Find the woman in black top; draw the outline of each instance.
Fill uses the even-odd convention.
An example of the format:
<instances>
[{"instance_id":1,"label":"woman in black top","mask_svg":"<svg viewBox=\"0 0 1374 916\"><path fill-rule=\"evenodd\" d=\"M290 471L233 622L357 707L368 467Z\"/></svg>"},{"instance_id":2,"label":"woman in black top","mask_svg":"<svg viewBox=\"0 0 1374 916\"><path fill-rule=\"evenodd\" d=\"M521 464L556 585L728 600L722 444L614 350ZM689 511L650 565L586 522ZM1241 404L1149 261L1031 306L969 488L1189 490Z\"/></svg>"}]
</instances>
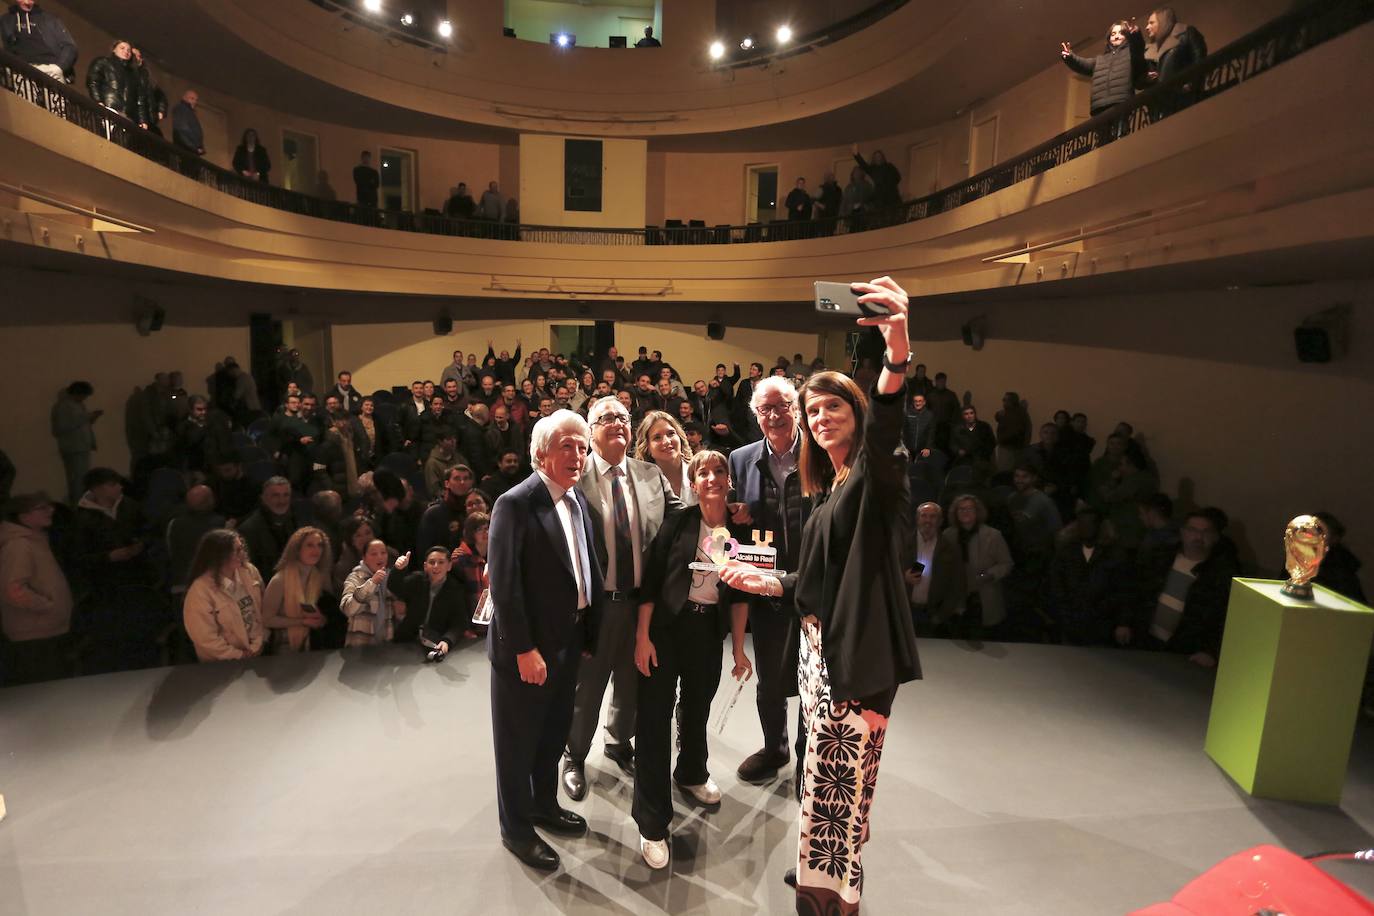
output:
<instances>
[{"instance_id":1,"label":"woman in black top","mask_svg":"<svg viewBox=\"0 0 1374 916\"><path fill-rule=\"evenodd\" d=\"M861 303L875 304L880 314L857 323L877 327L886 341L884 367L868 399L848 376L828 371L811 376L800 393L805 423L799 466L804 494L817 500L803 531L797 570L780 581L735 565L721 573L722 581L739 590L779 598L790 594L803 618L798 677L807 739L796 884L798 913L858 913L862 884L861 847L868 838L868 822L888 718L898 684L921 677L903 574L908 557L910 498L904 459L895 453L902 433L906 366L910 363L906 293L887 277L853 285Z\"/></svg>"},{"instance_id":2,"label":"woman in black top","mask_svg":"<svg viewBox=\"0 0 1374 916\"><path fill-rule=\"evenodd\" d=\"M673 812L669 769L673 715L679 680L679 755L671 780L703 805L714 806L720 803L720 792L707 770L707 719L722 674L721 641L727 629L732 635L735 679L747 678L753 669L742 648L748 607L743 596L721 584L716 573L690 569L691 562L711 562L706 546L712 533L728 526L729 469L727 460L720 452L702 451L688 462L688 474L699 503L668 515L654 538L642 575L635 658L640 674L637 699L635 787L632 814L639 828L641 853L652 869L668 865L668 830Z\"/></svg>"},{"instance_id":3,"label":"woman in black top","mask_svg":"<svg viewBox=\"0 0 1374 916\"><path fill-rule=\"evenodd\" d=\"M96 58L89 67L87 82L88 92L92 99L103 106L133 120L141 120L137 94L135 90L136 79L130 62L132 54L131 46L128 41L120 39L113 42L109 55Z\"/></svg>"},{"instance_id":4,"label":"woman in black top","mask_svg":"<svg viewBox=\"0 0 1374 916\"><path fill-rule=\"evenodd\" d=\"M404 602L404 610L395 607L394 641L400 643L418 640L427 651L430 660L441 661L457 642L458 635L468 626L471 616L467 601L467 588L461 579L449 576L450 552L447 547L435 546L427 549L422 570L403 575L410 561L410 551L398 558L393 565L395 573L387 578L387 588Z\"/></svg>"},{"instance_id":5,"label":"woman in black top","mask_svg":"<svg viewBox=\"0 0 1374 916\"><path fill-rule=\"evenodd\" d=\"M232 163L234 171L249 179L255 179L268 184L271 164L266 150L261 146L256 130L249 128L244 131L241 141L234 154Z\"/></svg>"}]
</instances>

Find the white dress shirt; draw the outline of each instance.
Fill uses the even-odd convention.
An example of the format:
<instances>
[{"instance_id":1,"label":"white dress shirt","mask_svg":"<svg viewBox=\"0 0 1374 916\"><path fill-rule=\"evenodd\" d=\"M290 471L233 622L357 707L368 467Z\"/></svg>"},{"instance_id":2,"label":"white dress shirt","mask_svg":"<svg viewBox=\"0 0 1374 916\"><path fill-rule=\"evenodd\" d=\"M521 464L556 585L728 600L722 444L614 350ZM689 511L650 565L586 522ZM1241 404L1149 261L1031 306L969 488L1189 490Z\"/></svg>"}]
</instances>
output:
<instances>
[{"instance_id":1,"label":"white dress shirt","mask_svg":"<svg viewBox=\"0 0 1374 916\"><path fill-rule=\"evenodd\" d=\"M590 603L589 583L584 581L582 564L578 562L577 551L578 540L571 511L563 497L568 491L551 480L542 470L537 470L539 476L549 491L554 503L555 509L565 536L567 555L577 583L579 610L586 608Z\"/></svg>"},{"instance_id":2,"label":"white dress shirt","mask_svg":"<svg viewBox=\"0 0 1374 916\"><path fill-rule=\"evenodd\" d=\"M606 509L603 518L603 533L607 547L608 562L605 580L608 584L614 582L617 590L636 588L640 585L642 573L642 540L638 517L635 489L629 474L628 458L623 459L618 466L612 466L593 450L591 455L602 502ZM634 561L633 582L622 581L617 568L616 549L615 510L611 484L612 476L610 472L613 467L619 467L622 472L621 483L628 515Z\"/></svg>"}]
</instances>

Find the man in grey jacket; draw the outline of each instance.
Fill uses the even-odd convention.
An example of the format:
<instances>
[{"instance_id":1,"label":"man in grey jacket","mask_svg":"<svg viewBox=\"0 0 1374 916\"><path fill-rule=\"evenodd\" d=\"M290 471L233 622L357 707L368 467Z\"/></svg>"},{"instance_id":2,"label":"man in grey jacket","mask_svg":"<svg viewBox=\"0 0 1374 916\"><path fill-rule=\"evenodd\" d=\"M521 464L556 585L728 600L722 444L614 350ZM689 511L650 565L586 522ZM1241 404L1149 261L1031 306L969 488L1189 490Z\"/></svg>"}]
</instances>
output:
<instances>
[{"instance_id":1,"label":"man in grey jacket","mask_svg":"<svg viewBox=\"0 0 1374 916\"><path fill-rule=\"evenodd\" d=\"M658 466L628 457L631 434L629 410L615 398L601 398L589 410L592 449L577 486L585 495L595 536L595 551L604 575L605 600L595 655L582 661L577 682L574 715L561 768L561 782L566 793L576 802L586 797L584 762L595 736L607 684L612 684L612 697L605 728L605 755L629 775L634 772L632 739L636 724L638 677L634 664L634 647L639 598L638 589L648 553L668 508L681 505Z\"/></svg>"},{"instance_id":2,"label":"man in grey jacket","mask_svg":"<svg viewBox=\"0 0 1374 916\"><path fill-rule=\"evenodd\" d=\"M50 419L52 435L56 438L67 478L69 503L75 507L85 490L83 479L90 466L90 455L97 448L92 426L103 414L103 410L87 410L85 403L95 390L87 381L73 381L59 396L51 411Z\"/></svg>"}]
</instances>

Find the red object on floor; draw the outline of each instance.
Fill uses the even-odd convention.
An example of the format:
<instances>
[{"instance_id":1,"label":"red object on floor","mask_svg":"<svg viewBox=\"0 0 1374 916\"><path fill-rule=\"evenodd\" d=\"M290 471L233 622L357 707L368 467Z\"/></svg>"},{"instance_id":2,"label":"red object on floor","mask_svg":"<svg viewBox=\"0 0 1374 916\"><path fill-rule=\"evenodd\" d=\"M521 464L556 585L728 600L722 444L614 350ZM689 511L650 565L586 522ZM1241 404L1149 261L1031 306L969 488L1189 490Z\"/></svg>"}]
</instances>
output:
<instances>
[{"instance_id":1,"label":"red object on floor","mask_svg":"<svg viewBox=\"0 0 1374 916\"><path fill-rule=\"evenodd\" d=\"M1170 902L1157 904L1134 912L1130 916L1253 916L1266 911L1284 916L1374 916L1374 904L1314 864L1286 850L1270 845L1261 845L1225 859L1180 890Z\"/></svg>"}]
</instances>

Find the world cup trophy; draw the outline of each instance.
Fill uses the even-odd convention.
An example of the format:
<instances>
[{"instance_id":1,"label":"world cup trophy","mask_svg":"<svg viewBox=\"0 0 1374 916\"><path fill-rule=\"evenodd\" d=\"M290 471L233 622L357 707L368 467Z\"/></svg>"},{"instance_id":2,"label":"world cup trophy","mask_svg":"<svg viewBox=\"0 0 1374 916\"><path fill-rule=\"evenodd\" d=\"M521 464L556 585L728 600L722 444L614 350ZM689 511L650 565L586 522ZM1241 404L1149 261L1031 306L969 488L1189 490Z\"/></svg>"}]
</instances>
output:
<instances>
[{"instance_id":1,"label":"world cup trophy","mask_svg":"<svg viewBox=\"0 0 1374 916\"><path fill-rule=\"evenodd\" d=\"M1301 515L1290 521L1285 529L1284 542L1286 557L1285 567L1290 577L1282 588L1283 595L1303 600L1312 600L1313 590L1310 583L1316 576L1328 549L1328 533L1326 527L1317 517L1310 515Z\"/></svg>"}]
</instances>

